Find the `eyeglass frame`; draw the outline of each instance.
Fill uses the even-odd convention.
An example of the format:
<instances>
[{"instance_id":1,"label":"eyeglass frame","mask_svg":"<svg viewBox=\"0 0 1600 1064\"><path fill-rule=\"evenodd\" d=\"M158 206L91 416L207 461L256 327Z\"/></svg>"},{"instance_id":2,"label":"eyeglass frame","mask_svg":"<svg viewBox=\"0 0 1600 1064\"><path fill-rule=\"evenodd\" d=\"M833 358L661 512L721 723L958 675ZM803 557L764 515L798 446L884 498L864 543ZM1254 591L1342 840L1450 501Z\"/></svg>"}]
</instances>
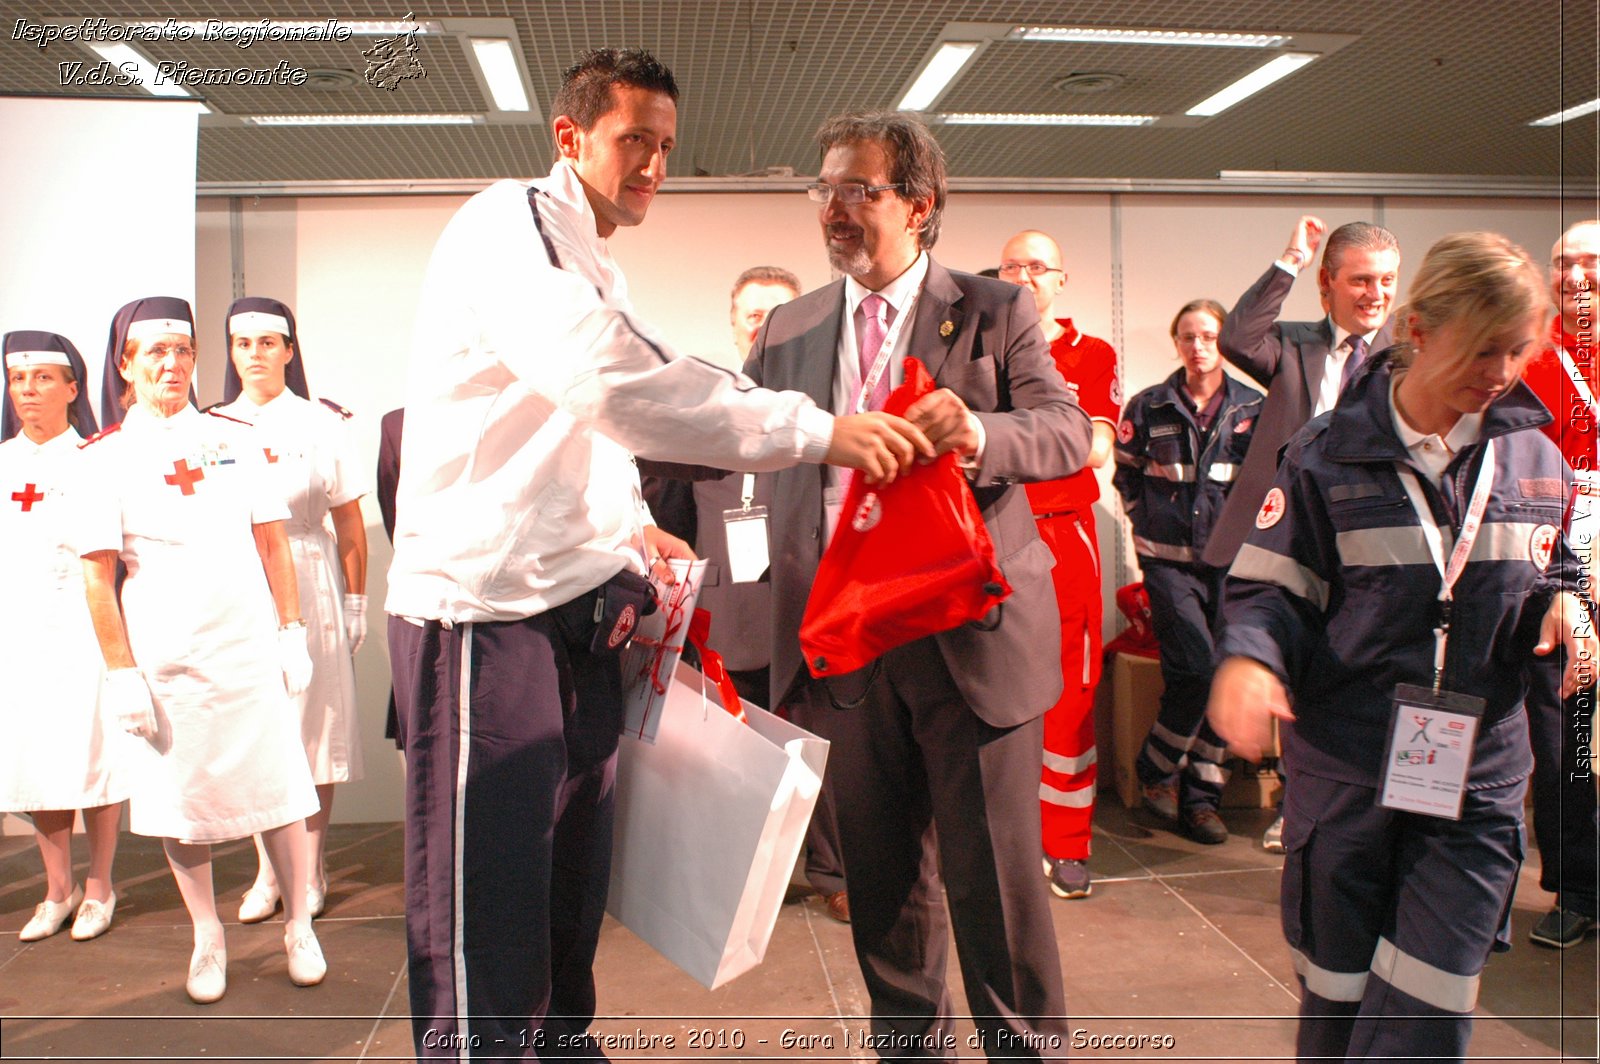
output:
<instances>
[{"instance_id":1,"label":"eyeglass frame","mask_svg":"<svg viewBox=\"0 0 1600 1064\"><path fill-rule=\"evenodd\" d=\"M805 190L810 200L820 206L826 206L836 198L846 206L857 206L875 199L878 192L905 188L905 182L878 185L868 185L864 183L851 181L834 184L817 181L806 185ZM853 202L840 193L847 188L858 188L862 190L860 200Z\"/></svg>"},{"instance_id":2,"label":"eyeglass frame","mask_svg":"<svg viewBox=\"0 0 1600 1064\"><path fill-rule=\"evenodd\" d=\"M1034 278L1038 278L1052 272L1066 273L1063 268L1050 267L1043 263L1035 261L1036 262L1024 263L1002 264L997 267L997 274L1002 277L1009 273L1021 274L1025 273ZM1034 265L1039 267L1038 271L1033 270Z\"/></svg>"}]
</instances>

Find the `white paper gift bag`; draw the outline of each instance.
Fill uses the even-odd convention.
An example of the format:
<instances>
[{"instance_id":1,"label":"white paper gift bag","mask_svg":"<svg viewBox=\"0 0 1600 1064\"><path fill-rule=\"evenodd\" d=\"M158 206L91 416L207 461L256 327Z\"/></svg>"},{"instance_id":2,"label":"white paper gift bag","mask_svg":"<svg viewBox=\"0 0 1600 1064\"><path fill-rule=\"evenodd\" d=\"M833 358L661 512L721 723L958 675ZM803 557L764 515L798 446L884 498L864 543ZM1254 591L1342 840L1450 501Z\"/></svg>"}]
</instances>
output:
<instances>
[{"instance_id":1,"label":"white paper gift bag","mask_svg":"<svg viewBox=\"0 0 1600 1064\"><path fill-rule=\"evenodd\" d=\"M762 961L819 793L829 743L755 706L746 706L747 724L723 710L714 685L680 662L669 688L653 744L625 734L619 748L616 790L616 823L608 912L705 987L713 990Z\"/></svg>"}]
</instances>

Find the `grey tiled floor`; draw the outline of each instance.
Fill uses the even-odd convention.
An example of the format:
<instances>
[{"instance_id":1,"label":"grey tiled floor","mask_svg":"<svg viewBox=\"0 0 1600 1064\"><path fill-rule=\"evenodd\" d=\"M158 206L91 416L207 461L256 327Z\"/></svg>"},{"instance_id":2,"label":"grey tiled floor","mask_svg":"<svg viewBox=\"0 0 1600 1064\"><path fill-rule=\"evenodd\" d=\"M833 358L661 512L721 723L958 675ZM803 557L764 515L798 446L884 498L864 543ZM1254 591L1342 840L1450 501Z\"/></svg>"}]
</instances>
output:
<instances>
[{"instance_id":1,"label":"grey tiled floor","mask_svg":"<svg viewBox=\"0 0 1600 1064\"><path fill-rule=\"evenodd\" d=\"M331 966L328 980L318 989L295 989L286 978L278 923L228 927L230 988L217 1006L193 1006L182 989L189 948L188 923L157 843L125 835L116 870L121 899L113 931L92 943L73 943L66 934L27 946L14 937L43 891L36 851L26 837L0 839L0 1057L22 1060L395 1060L409 1057L398 824L336 825L331 836L329 907L317 927ZM1296 989L1275 914L1278 860L1258 849L1268 813L1229 811L1233 835L1224 846L1201 847L1153 826L1106 795L1096 821L1094 896L1054 909L1078 1060L1282 1060L1291 1052ZM713 993L701 989L618 924L607 922L598 965L601 1034L651 1043L652 1049L613 1049L613 1060L869 1060L858 1044L868 1006L845 927L830 920L817 899L799 890L782 911L764 964ZM1515 908L1516 948L1491 960L1484 980L1472 1050L1478 1060L1594 1060L1596 1052L1596 937L1564 953L1528 946L1526 933L1550 902L1537 886L1536 856L1523 873ZM253 870L253 848L246 842L217 847L216 875L225 913L231 913ZM1172 1036L1173 1049L1106 1049L1096 1040L1135 1034Z\"/></svg>"}]
</instances>

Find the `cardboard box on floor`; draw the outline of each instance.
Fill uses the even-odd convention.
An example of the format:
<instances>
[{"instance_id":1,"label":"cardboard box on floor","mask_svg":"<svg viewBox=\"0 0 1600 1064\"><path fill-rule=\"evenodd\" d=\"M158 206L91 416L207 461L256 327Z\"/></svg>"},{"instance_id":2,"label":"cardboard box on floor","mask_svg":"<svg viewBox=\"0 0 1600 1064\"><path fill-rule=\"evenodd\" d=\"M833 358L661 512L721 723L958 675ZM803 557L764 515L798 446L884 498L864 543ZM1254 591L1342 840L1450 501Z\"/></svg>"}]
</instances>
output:
<instances>
[{"instance_id":1,"label":"cardboard box on floor","mask_svg":"<svg viewBox=\"0 0 1600 1064\"><path fill-rule=\"evenodd\" d=\"M1127 807L1137 809L1141 804L1134 762L1156 718L1164 686L1158 660L1118 653L1108 668L1111 689L1110 710L1110 751L1099 740L1103 784L1105 764L1110 761L1117 793ZM1222 804L1228 808L1263 808L1276 804L1281 790L1279 777L1274 770L1230 758L1231 778L1224 790ZM1107 730L1101 728L1096 731L1099 736L1108 735ZM1275 742L1271 754L1275 758L1279 752ZM1101 686L1102 695L1107 685L1103 678Z\"/></svg>"}]
</instances>

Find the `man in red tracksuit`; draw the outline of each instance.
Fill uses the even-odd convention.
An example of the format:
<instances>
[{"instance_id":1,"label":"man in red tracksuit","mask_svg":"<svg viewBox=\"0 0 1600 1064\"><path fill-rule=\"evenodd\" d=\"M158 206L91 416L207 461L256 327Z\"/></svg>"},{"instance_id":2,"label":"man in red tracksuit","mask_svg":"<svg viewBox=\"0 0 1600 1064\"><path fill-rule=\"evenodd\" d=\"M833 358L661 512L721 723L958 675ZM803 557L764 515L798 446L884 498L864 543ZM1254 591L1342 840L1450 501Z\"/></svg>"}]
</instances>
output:
<instances>
[{"instance_id":1,"label":"man in red tracksuit","mask_svg":"<svg viewBox=\"0 0 1600 1064\"><path fill-rule=\"evenodd\" d=\"M1527 705L1535 759L1532 787L1534 836L1541 856L1540 886L1556 895L1554 907L1531 929L1530 940L1551 949L1577 946L1596 925L1600 875L1600 828L1591 763L1596 690L1593 684L1563 700L1558 693L1560 661L1539 661L1533 668ZM1597 442L1595 332L1597 284L1600 279L1600 221L1590 220L1573 224L1553 246L1550 271L1551 297L1556 309L1547 347L1527 362L1523 379L1555 417L1543 430L1556 442L1575 474L1577 489L1570 515L1568 541L1582 564L1592 599L1600 544L1600 465Z\"/></svg>"},{"instance_id":2,"label":"man in red tracksuit","mask_svg":"<svg viewBox=\"0 0 1600 1064\"><path fill-rule=\"evenodd\" d=\"M1096 750L1093 719L1094 691L1100 675L1102 628L1101 573L1092 507L1100 492L1094 469L1105 464L1112 452L1122 398L1115 351L1108 342L1079 332L1069 318L1053 319L1050 308L1067 281L1059 245L1040 231L1024 231L1009 239L1002 251L999 278L1032 290L1053 359L1079 404L1092 419L1093 441L1086 467L1068 478L1025 485L1040 535L1056 556L1053 578L1061 618L1063 694L1045 716L1041 803L1043 867L1053 893L1062 898L1085 898L1092 890L1088 861L1096 781Z\"/></svg>"}]
</instances>

